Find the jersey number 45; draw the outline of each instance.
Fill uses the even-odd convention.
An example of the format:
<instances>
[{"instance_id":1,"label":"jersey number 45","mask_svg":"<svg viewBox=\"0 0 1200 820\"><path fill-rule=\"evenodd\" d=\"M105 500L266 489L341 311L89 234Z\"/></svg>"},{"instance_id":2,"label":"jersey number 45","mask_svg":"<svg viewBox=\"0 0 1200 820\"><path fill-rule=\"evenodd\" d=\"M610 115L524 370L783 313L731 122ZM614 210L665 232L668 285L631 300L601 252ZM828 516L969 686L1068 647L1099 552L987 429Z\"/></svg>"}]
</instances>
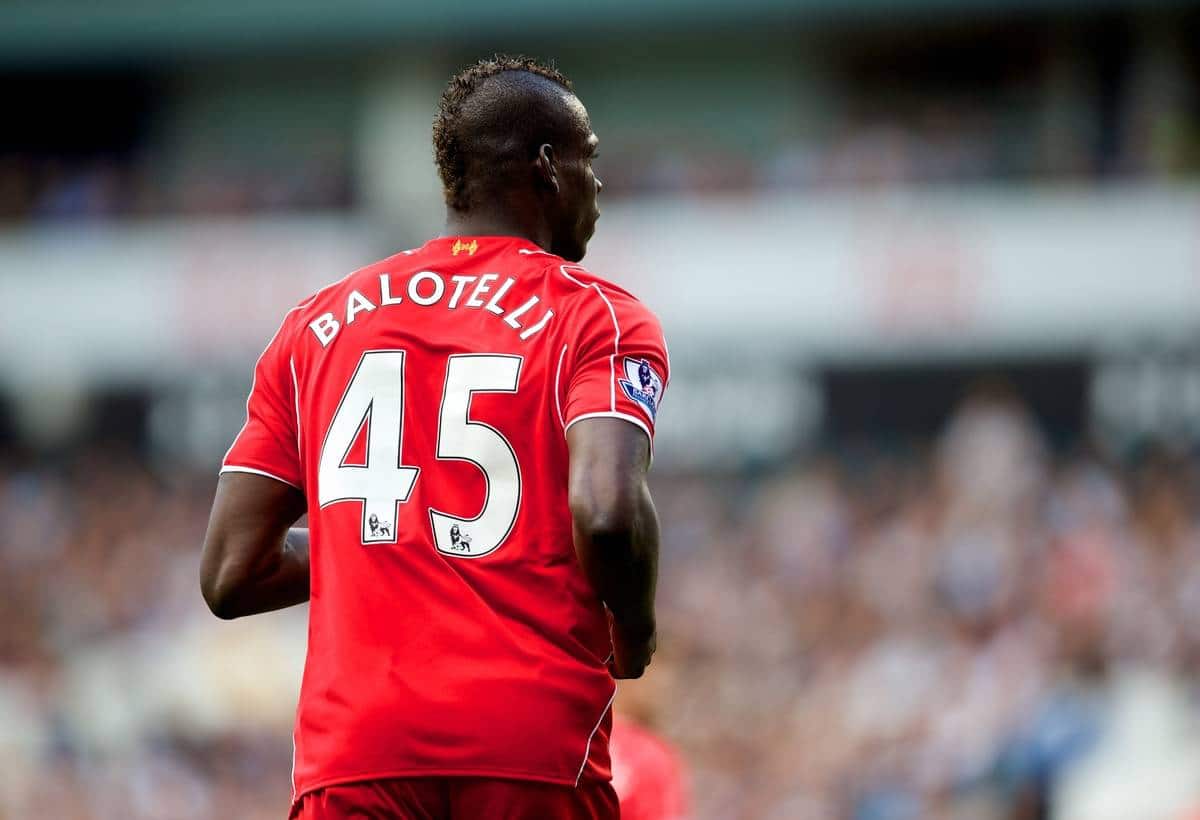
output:
<instances>
[{"instance_id":1,"label":"jersey number 45","mask_svg":"<svg viewBox=\"0 0 1200 820\"><path fill-rule=\"evenodd\" d=\"M318 502L321 509L337 503L360 502L362 544L396 543L399 507L409 499L421 469L402 463L405 350L374 350L364 352L327 430L321 450L318 475ZM496 354L449 355L440 409L436 458L475 463L485 478L486 491L482 510L473 518L461 518L429 507L428 513L436 546L441 553L461 557L480 557L501 547L514 525L521 498L521 473L513 447L498 430L483 422L470 420L471 395L478 392L516 393L523 359L519 356ZM366 453L365 464L346 464L348 458L365 425Z\"/></svg>"}]
</instances>

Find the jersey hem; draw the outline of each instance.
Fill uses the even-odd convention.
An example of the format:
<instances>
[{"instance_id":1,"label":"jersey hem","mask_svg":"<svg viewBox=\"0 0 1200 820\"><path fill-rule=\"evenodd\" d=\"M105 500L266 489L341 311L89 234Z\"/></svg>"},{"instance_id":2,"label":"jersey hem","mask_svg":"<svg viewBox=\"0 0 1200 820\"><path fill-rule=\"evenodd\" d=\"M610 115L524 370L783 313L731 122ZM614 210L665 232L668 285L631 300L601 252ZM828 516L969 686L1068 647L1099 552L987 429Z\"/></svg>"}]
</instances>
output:
<instances>
[{"instance_id":1,"label":"jersey hem","mask_svg":"<svg viewBox=\"0 0 1200 820\"><path fill-rule=\"evenodd\" d=\"M583 759L575 780L574 784L577 788L581 781L590 756L592 741L604 720L605 716L609 714L615 700L617 693L617 686L614 680L613 693L588 737Z\"/></svg>"},{"instance_id":2,"label":"jersey hem","mask_svg":"<svg viewBox=\"0 0 1200 820\"><path fill-rule=\"evenodd\" d=\"M296 791L292 804L296 804L304 795L322 788L349 783L391 779L441 777L451 778L458 777L466 777L511 780L520 780L559 785L575 788L579 786L583 779L578 780L567 777L558 778L534 773L506 770L473 769L455 770L433 769L399 769L368 772L360 774L344 775L321 779ZM602 779L598 778L586 778L603 782L611 782L611 777Z\"/></svg>"},{"instance_id":3,"label":"jersey hem","mask_svg":"<svg viewBox=\"0 0 1200 820\"><path fill-rule=\"evenodd\" d=\"M253 474L267 477L288 485L303 492L302 488L296 483L264 470L238 465L223 465L219 471L219 475L229 472L233 472Z\"/></svg>"},{"instance_id":4,"label":"jersey hem","mask_svg":"<svg viewBox=\"0 0 1200 820\"><path fill-rule=\"evenodd\" d=\"M576 416L567 421L563 429L564 434L576 422L592 418L616 418L624 420L640 428L646 435L649 441L651 459L653 458L654 444L653 436L648 426L640 419L633 415L617 411L600 411L584 413Z\"/></svg>"}]
</instances>

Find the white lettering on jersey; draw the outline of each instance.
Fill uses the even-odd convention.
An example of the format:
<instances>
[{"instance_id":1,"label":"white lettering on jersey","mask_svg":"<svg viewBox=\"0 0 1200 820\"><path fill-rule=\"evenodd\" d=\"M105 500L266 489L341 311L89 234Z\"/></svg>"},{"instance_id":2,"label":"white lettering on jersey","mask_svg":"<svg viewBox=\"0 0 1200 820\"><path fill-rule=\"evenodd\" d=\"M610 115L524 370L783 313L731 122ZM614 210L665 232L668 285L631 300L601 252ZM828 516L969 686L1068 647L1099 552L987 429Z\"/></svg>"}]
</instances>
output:
<instances>
[{"instance_id":1,"label":"white lettering on jersey","mask_svg":"<svg viewBox=\"0 0 1200 820\"><path fill-rule=\"evenodd\" d=\"M466 303L466 307L477 308L483 307L484 303L480 297L491 290L489 283L499 278L498 274L490 273L486 273L481 276L475 288Z\"/></svg>"},{"instance_id":2,"label":"white lettering on jersey","mask_svg":"<svg viewBox=\"0 0 1200 820\"><path fill-rule=\"evenodd\" d=\"M400 304L403 298L399 296L393 297L391 293L390 279L388 274L381 274L379 278L381 298L380 305L385 306Z\"/></svg>"},{"instance_id":3,"label":"white lettering on jersey","mask_svg":"<svg viewBox=\"0 0 1200 820\"><path fill-rule=\"evenodd\" d=\"M331 312L328 312L321 315L309 324L310 329L312 330L323 347L326 347L334 338L340 329L340 325Z\"/></svg>"},{"instance_id":4,"label":"white lettering on jersey","mask_svg":"<svg viewBox=\"0 0 1200 820\"><path fill-rule=\"evenodd\" d=\"M358 291L353 289L347 298L346 317L346 326L353 323L357 314L361 312L368 312L376 310L376 305L369 300Z\"/></svg>"},{"instance_id":5,"label":"white lettering on jersey","mask_svg":"<svg viewBox=\"0 0 1200 820\"><path fill-rule=\"evenodd\" d=\"M493 295L485 307L486 310L496 315L503 315L505 309L498 304L500 300L516 281L513 277L509 277L499 289Z\"/></svg>"},{"instance_id":6,"label":"white lettering on jersey","mask_svg":"<svg viewBox=\"0 0 1200 820\"><path fill-rule=\"evenodd\" d=\"M523 327L516 320L531 309L538 303L539 299L537 296L533 296L515 311L504 318L504 322L512 328L520 330Z\"/></svg>"},{"instance_id":7,"label":"white lettering on jersey","mask_svg":"<svg viewBox=\"0 0 1200 820\"><path fill-rule=\"evenodd\" d=\"M430 306L438 302L444 294L446 284L439 274L431 271L423 271L413 275L408 284L408 296L415 303L422 306ZM430 281L435 284L431 293L423 296L420 292L420 283Z\"/></svg>"},{"instance_id":8,"label":"white lettering on jersey","mask_svg":"<svg viewBox=\"0 0 1200 820\"><path fill-rule=\"evenodd\" d=\"M407 300L393 292L391 276L387 273L379 275L379 296L375 300L356 288L348 293L344 310L340 322L333 312L322 313L309 323L310 328L322 347L327 347L339 334L342 328L354 324L360 314L370 314L381 308L409 302L420 307L430 307L439 304L447 294L447 277L436 271L426 270L415 273L406 284ZM554 309L546 308L539 319L532 325L527 326L518 320L537 306L540 301L539 296L531 295L514 310L510 311L500 302L519 281L513 277L507 277L498 289L493 289L492 285L502 274L486 273L479 276L469 275L454 275L448 277L453 284L448 301L444 305L445 309L467 308L485 311L502 318L505 324L518 332L521 340L526 341L541 332L555 315ZM471 283L475 283L467 299L463 299Z\"/></svg>"},{"instance_id":9,"label":"white lettering on jersey","mask_svg":"<svg viewBox=\"0 0 1200 820\"><path fill-rule=\"evenodd\" d=\"M554 311L550 308L539 321L529 328L523 331L520 335L521 340L527 340L544 328L554 315Z\"/></svg>"},{"instance_id":10,"label":"white lettering on jersey","mask_svg":"<svg viewBox=\"0 0 1200 820\"><path fill-rule=\"evenodd\" d=\"M455 289L448 304L448 308L452 309L456 308L466 285L479 277L468 275L455 275L450 278L455 282Z\"/></svg>"}]
</instances>

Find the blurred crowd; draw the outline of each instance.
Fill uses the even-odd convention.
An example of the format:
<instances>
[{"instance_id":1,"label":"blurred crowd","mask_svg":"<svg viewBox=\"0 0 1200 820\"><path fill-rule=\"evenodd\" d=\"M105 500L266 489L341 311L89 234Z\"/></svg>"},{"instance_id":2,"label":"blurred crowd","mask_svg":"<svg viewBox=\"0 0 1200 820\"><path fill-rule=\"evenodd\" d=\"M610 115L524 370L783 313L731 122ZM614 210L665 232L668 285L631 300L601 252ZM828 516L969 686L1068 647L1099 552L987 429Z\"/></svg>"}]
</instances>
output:
<instances>
[{"instance_id":1,"label":"blurred crowd","mask_svg":"<svg viewBox=\"0 0 1200 820\"><path fill-rule=\"evenodd\" d=\"M613 141L596 167L610 197L676 193L695 195L783 190L803 191L947 184L1031 182L1179 181L1200 172L1200 126L1174 108L1134 107L1123 137L1098 135L1096 120L1083 116L1064 124L1051 112L1040 128L1033 122L1014 130L1003 121L1013 115L1006 107L973 99L930 99L910 109L850 111L819 136L783 139L764 149L705 143L691 138ZM162 163L111 156L78 158L0 153L0 220L41 222L347 209L357 204L349 158L335 153L299 158L282 168L262 164L256 146L247 146L247 157L200 164L178 174Z\"/></svg>"},{"instance_id":2,"label":"blurred crowd","mask_svg":"<svg viewBox=\"0 0 1200 820\"><path fill-rule=\"evenodd\" d=\"M815 75L811 88L798 81L793 98L776 105L743 108L727 91L687 101L667 100L650 121L619 104L600 110L597 126L606 143L597 167L610 197L667 193L697 194L980 183L1041 183L1092 184L1110 181L1177 182L1200 174L1200 57L1193 42L1178 32L1188 24L1167 16L1140 27L1112 19L1095 30L1058 27L1048 19L1011 27L899 29L891 38L851 37L796 73ZM279 120L265 133L252 131L209 146L210 137L199 138L203 149L182 149L154 137L164 124L149 112L124 118L144 121L100 153L87 132L55 131L57 152L42 138L20 145L0 136L0 220L32 222L174 215L233 215L279 211L343 209L356 206L353 117L335 118L310 135L288 117L288 100L265 98L261 107L280 107ZM150 111L158 97L148 90L136 100ZM680 80L664 62L659 79ZM592 81L596 95L603 98L604 83Z\"/></svg>"},{"instance_id":3,"label":"blurred crowd","mask_svg":"<svg viewBox=\"0 0 1200 820\"><path fill-rule=\"evenodd\" d=\"M663 481L658 495L665 522L662 645L654 670L664 690L659 724L688 754L701 817L890 820L926 818L1065 818L1089 820L1189 817L1200 805L1200 462L1159 458L1122 468L1085 453L1052 455L1025 410L1008 399L980 397L965 404L936 443L904 454L852 453L802 464L766 480L699 478Z\"/></svg>"},{"instance_id":4,"label":"blurred crowd","mask_svg":"<svg viewBox=\"0 0 1200 820\"><path fill-rule=\"evenodd\" d=\"M1021 405L1005 397L976 397L963 404L938 439L903 448L853 448L794 460L767 475L656 474L654 494L664 523L659 651L646 679L624 686L617 705L677 745L688 765L696 818L775 820L1037 820L1191 820L1200 800L1200 460L1163 454L1120 465L1085 451L1053 452ZM225 624L206 613L197 588L198 551L215 477L137 458L130 450L95 447L61 465L7 463L0 475L0 818L281 818L288 804L292 717L304 644L303 608Z\"/></svg>"},{"instance_id":5,"label":"blurred crowd","mask_svg":"<svg viewBox=\"0 0 1200 820\"><path fill-rule=\"evenodd\" d=\"M336 148L292 158L285 164L263 163L258 146L248 146L245 155L200 162L178 170L160 157L94 156L74 157L27 153L0 154L0 220L39 222L151 218L167 216L232 216L256 213L346 209L354 203L348 158Z\"/></svg>"},{"instance_id":6,"label":"blurred crowd","mask_svg":"<svg viewBox=\"0 0 1200 820\"><path fill-rule=\"evenodd\" d=\"M124 448L96 448L56 467L25 468L7 464L0 479L0 766L0 818L115 818L167 820L204 817L277 818L285 817L290 785L290 722L303 649L303 612L296 610L289 622L271 621L234 634L213 629L197 596L198 540L203 534L214 477L155 470Z\"/></svg>"}]
</instances>

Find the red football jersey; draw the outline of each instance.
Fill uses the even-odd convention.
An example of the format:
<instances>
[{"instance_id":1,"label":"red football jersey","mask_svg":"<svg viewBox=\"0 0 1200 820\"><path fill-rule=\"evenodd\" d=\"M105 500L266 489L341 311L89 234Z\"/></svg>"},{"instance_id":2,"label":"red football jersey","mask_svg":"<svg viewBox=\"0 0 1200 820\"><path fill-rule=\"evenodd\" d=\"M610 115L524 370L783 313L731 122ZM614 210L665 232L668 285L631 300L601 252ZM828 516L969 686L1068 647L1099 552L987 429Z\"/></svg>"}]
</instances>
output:
<instances>
[{"instance_id":1,"label":"red football jersey","mask_svg":"<svg viewBox=\"0 0 1200 820\"><path fill-rule=\"evenodd\" d=\"M566 428L585 417L621 417L652 436L670 365L656 316L627 292L521 239L482 236L439 238L355 272L294 307L256 365L245 425L225 458L223 470L261 473L299 488L307 498L310 533L311 593L308 652L295 728L295 794L338 782L401 776L469 775L576 784L583 778L610 778L608 738L615 685L605 665L612 652L606 613L577 564L568 501Z\"/></svg>"}]
</instances>

